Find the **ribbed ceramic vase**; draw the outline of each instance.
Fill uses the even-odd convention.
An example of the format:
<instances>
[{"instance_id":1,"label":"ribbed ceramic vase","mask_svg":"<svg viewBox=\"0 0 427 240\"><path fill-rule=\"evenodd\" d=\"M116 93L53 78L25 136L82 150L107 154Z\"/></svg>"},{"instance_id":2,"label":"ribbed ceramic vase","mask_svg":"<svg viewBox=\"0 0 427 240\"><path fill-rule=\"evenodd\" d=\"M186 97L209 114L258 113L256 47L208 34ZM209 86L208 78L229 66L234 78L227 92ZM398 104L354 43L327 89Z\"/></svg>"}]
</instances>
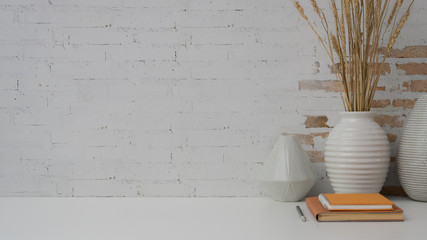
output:
<instances>
[{"instance_id":1,"label":"ribbed ceramic vase","mask_svg":"<svg viewBox=\"0 0 427 240\"><path fill-rule=\"evenodd\" d=\"M325 160L327 175L334 191L337 193L379 193L385 181L388 172L390 159L390 148L387 136L381 127L373 120L374 114L371 112L340 112L341 120L330 133L326 143L325 152Z\"/></svg>"},{"instance_id":2,"label":"ribbed ceramic vase","mask_svg":"<svg viewBox=\"0 0 427 240\"><path fill-rule=\"evenodd\" d=\"M415 200L422 201L427 201L427 95L424 95L417 100L413 110L406 121L403 129L399 145L398 157L397 158L397 165L398 175L403 188L409 197Z\"/></svg>"}]
</instances>

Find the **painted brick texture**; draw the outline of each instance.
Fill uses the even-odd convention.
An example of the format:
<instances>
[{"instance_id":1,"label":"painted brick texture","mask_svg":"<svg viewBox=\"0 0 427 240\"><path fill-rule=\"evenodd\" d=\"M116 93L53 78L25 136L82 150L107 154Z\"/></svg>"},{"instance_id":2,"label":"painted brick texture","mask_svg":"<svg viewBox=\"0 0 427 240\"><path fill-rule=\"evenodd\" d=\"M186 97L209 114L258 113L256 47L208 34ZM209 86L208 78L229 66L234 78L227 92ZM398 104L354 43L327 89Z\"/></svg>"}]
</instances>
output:
<instances>
[{"instance_id":1,"label":"painted brick texture","mask_svg":"<svg viewBox=\"0 0 427 240\"><path fill-rule=\"evenodd\" d=\"M0 196L172 196L193 197L216 196L262 196L264 191L255 177L280 133L297 134L320 176L315 193L328 186L323 160L323 149L329 131L339 121L338 112L343 110L340 86L330 68L328 58L307 25L298 15L290 1L221 0L217 1L181 0L106 0L102 1L64 0L2 0L0 6ZM381 79L375 101L376 120L387 131L395 157L402 125L419 95L427 92L426 68L427 54L427 1L416 1L413 13L396 46ZM395 171L391 171L387 185L399 186ZM328 3L322 1L321 7L328 8Z\"/></svg>"}]
</instances>

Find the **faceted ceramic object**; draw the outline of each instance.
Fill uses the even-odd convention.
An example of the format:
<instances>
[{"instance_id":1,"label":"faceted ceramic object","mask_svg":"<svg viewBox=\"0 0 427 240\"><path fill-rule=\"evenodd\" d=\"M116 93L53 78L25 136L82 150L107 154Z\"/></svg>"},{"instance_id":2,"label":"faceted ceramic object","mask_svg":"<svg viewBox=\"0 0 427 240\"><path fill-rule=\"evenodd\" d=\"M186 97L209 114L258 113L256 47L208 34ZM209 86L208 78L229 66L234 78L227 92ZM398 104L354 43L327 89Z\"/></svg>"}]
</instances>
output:
<instances>
[{"instance_id":1,"label":"faceted ceramic object","mask_svg":"<svg viewBox=\"0 0 427 240\"><path fill-rule=\"evenodd\" d=\"M390 148L387 136L381 127L374 121L372 112L340 112L341 120L330 133L325 146L325 162L327 175L335 193L378 193L382 188L388 173L390 158Z\"/></svg>"},{"instance_id":2,"label":"faceted ceramic object","mask_svg":"<svg viewBox=\"0 0 427 240\"><path fill-rule=\"evenodd\" d=\"M397 160L397 168L400 181L404 190L410 198L419 201L427 201L427 95L424 95L418 99L413 110L405 123L399 145L399 148Z\"/></svg>"},{"instance_id":3,"label":"faceted ceramic object","mask_svg":"<svg viewBox=\"0 0 427 240\"><path fill-rule=\"evenodd\" d=\"M310 159L297 140L295 136L282 136L277 141L259 174L259 179L266 186L268 194L275 200L280 201L299 201L307 194L315 183L318 178L312 168Z\"/></svg>"}]
</instances>

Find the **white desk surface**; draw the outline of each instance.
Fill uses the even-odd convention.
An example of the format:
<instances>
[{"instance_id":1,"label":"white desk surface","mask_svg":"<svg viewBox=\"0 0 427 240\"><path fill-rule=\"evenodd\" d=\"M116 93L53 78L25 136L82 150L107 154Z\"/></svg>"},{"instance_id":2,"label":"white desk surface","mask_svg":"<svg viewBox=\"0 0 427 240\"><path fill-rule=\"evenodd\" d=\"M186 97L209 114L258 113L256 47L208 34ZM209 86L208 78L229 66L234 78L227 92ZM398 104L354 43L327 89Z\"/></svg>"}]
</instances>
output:
<instances>
[{"instance_id":1,"label":"white desk surface","mask_svg":"<svg viewBox=\"0 0 427 240\"><path fill-rule=\"evenodd\" d=\"M203 240L207 239L260 240L333 239L367 239L383 240L402 239L406 240L415 239L427 239L427 203L417 202L404 198L391 198L396 204L404 210L405 222L343 222L339 223L317 222L307 208L304 202L294 203L277 202L265 198L0 198L0 239L4 240L37 239L50 240L117 239L121 240L136 239L192 239ZM307 222L301 222L295 207L298 203L307 217Z\"/></svg>"}]
</instances>

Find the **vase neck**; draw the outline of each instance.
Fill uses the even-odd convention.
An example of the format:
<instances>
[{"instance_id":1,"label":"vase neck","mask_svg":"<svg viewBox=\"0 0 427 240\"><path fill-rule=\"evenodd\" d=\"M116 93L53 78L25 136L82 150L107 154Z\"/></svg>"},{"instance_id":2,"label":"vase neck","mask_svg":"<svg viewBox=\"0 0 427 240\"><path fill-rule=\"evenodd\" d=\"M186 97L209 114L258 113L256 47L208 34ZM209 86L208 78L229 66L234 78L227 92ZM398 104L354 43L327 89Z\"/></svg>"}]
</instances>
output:
<instances>
[{"instance_id":1,"label":"vase neck","mask_svg":"<svg viewBox=\"0 0 427 240\"><path fill-rule=\"evenodd\" d=\"M374 115L374 113L369 111L362 111L358 112L340 112L340 115L341 119L373 119Z\"/></svg>"}]
</instances>

